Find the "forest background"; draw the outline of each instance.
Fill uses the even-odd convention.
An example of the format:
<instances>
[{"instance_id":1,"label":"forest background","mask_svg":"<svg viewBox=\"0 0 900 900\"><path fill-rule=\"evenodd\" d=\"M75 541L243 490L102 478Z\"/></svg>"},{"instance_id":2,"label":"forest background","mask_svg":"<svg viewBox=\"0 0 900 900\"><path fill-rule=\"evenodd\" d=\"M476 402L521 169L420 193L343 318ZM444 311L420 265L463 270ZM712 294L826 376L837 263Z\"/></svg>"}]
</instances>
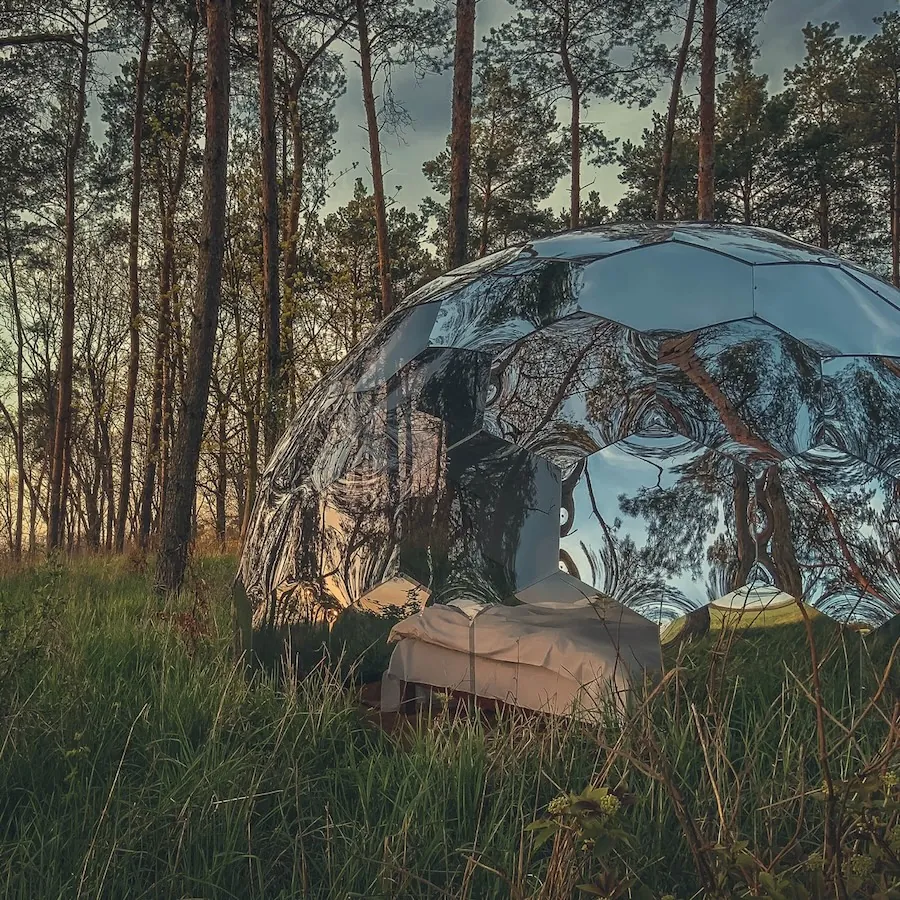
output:
<instances>
[{"instance_id":1,"label":"forest background","mask_svg":"<svg viewBox=\"0 0 900 900\"><path fill-rule=\"evenodd\" d=\"M446 269L522 241L568 228L639 219L701 219L768 226L857 260L900 285L900 12L879 3L859 36L828 20L797 27L794 41L779 26L801 5L782 0L438 0L204 0L0 0L0 541L15 559L49 550L160 550L157 581L176 588L183 577L189 538L225 546L245 529L264 460L309 388L407 294ZM449 135L444 149L418 137L415 110L426 110L430 130L442 115ZM762 34L776 46L801 48L777 69Z\"/></svg>"}]
</instances>

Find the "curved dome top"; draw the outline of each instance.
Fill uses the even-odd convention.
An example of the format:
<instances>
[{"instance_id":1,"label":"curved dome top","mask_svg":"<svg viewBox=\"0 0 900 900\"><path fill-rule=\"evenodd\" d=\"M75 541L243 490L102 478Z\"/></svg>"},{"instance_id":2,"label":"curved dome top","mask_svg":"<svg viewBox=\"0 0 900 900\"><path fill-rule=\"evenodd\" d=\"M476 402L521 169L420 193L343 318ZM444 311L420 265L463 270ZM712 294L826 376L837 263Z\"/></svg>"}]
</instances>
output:
<instances>
[{"instance_id":1,"label":"curved dome top","mask_svg":"<svg viewBox=\"0 0 900 900\"><path fill-rule=\"evenodd\" d=\"M858 355L900 355L900 289L833 254L767 229L748 226L689 223L673 225L653 223L634 225L612 225L561 234L504 250L447 273L407 297L393 313L390 322L404 322L403 332L382 349L381 366L363 385L390 375L393 368L430 346L491 351L555 320L579 312L596 315L640 331L689 331L743 318L757 318L802 341L821 356ZM494 327L502 315L507 321L499 331Z\"/></svg>"},{"instance_id":2,"label":"curved dome top","mask_svg":"<svg viewBox=\"0 0 900 900\"><path fill-rule=\"evenodd\" d=\"M399 603L407 596L509 601L540 582L542 597L603 594L657 619L669 619L747 584L768 584L837 616L880 621L899 611L900 465L900 291L849 261L765 229L734 225L650 223L596 228L545 238L476 261L438 278L410 296L311 391L277 447L262 478L240 574L258 612L273 593L337 603Z\"/></svg>"}]
</instances>

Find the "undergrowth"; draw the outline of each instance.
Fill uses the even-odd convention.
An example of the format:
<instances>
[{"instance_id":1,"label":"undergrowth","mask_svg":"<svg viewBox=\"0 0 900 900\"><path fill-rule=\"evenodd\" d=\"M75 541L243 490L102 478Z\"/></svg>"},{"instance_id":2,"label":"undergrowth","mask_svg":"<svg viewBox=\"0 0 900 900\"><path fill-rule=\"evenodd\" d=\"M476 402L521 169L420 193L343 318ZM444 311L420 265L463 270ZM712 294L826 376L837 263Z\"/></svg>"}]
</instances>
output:
<instances>
[{"instance_id":1,"label":"undergrowth","mask_svg":"<svg viewBox=\"0 0 900 900\"><path fill-rule=\"evenodd\" d=\"M198 561L186 592L169 602L156 599L144 574L118 559L44 565L0 578L0 895L7 897L461 898L676 897L899 897L900 686L892 641L869 642L826 621L712 636L668 653L664 678L640 690L627 714L600 727L507 713L497 721L448 711L393 736L374 726L355 701L354 684L378 675L387 661L386 624L351 616L330 633L310 631L296 667L283 679L246 676L232 661L229 592L234 560L210 558Z\"/></svg>"}]
</instances>

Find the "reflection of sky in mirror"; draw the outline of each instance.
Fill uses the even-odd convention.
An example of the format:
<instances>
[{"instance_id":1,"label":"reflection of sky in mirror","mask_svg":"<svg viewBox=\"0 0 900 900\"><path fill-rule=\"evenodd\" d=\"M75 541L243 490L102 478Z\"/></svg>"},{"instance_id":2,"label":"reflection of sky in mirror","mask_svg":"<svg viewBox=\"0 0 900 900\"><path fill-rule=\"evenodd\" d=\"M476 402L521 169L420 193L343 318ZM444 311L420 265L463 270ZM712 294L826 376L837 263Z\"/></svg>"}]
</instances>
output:
<instances>
[{"instance_id":1,"label":"reflection of sky in mirror","mask_svg":"<svg viewBox=\"0 0 900 900\"><path fill-rule=\"evenodd\" d=\"M643 331L668 329L688 331L721 322L752 315L753 309L752 267L729 257L685 244L670 242L638 248L588 264L584 269L584 283L579 296L579 307L583 310Z\"/></svg>"},{"instance_id":2,"label":"reflection of sky in mirror","mask_svg":"<svg viewBox=\"0 0 900 900\"><path fill-rule=\"evenodd\" d=\"M759 317L805 342L826 355L900 355L900 310L874 294L859 281L839 269L824 266L787 264L776 266L758 266L753 268L754 286L754 311Z\"/></svg>"},{"instance_id":3,"label":"reflection of sky in mirror","mask_svg":"<svg viewBox=\"0 0 900 900\"><path fill-rule=\"evenodd\" d=\"M677 491L683 485L683 467L711 452L683 438L670 436L632 438L608 447L589 457L587 470L575 488L573 526L560 543L578 567L577 576L599 588L609 587L610 566L618 564L598 554L599 548L609 545L604 532L609 532L618 548L629 538L640 551L652 548L653 535L645 517L626 513L623 509L623 501L663 491ZM708 527L695 533L692 549L693 561L676 559L675 566L649 565L644 573L626 573L631 580L641 574L647 583L643 603L652 604L656 592L662 605L666 602L662 595L675 592L682 597L685 608L694 608L712 600L707 581L709 552L726 525L718 498L713 498L714 522L707 521ZM657 579L664 580L666 590L656 590L651 584ZM616 597L615 584L611 594Z\"/></svg>"}]
</instances>

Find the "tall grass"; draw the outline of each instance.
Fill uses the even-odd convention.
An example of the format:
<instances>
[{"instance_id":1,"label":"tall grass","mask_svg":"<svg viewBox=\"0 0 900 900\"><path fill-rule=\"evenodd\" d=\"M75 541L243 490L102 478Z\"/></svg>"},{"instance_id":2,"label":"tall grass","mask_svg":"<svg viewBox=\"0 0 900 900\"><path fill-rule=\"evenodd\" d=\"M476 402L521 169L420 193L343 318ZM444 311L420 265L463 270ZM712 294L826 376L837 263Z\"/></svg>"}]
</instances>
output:
<instances>
[{"instance_id":1,"label":"tall grass","mask_svg":"<svg viewBox=\"0 0 900 900\"><path fill-rule=\"evenodd\" d=\"M497 722L449 712L390 736L360 711L352 689L353 675L378 673L387 657L384 634L350 618L330 635L311 633L298 668L279 680L257 676L250 683L232 661L229 588L233 559L201 559L186 593L166 605L155 598L144 576L116 559L41 566L0 580L0 895L11 898L126 897L341 898L567 896L582 883L607 896L870 896L898 889L889 847L897 819L889 773L898 766L898 679L887 642L873 655L859 638L818 619L812 625L820 663L816 690L804 624L715 636L672 652L663 682L647 686L626 719L600 728L508 713ZM607 787L620 805L613 817L587 821L590 804L551 800L590 785ZM536 851L535 819L551 824L554 835ZM823 731L833 795L825 791L819 734ZM889 849L877 850L866 819Z\"/></svg>"}]
</instances>

